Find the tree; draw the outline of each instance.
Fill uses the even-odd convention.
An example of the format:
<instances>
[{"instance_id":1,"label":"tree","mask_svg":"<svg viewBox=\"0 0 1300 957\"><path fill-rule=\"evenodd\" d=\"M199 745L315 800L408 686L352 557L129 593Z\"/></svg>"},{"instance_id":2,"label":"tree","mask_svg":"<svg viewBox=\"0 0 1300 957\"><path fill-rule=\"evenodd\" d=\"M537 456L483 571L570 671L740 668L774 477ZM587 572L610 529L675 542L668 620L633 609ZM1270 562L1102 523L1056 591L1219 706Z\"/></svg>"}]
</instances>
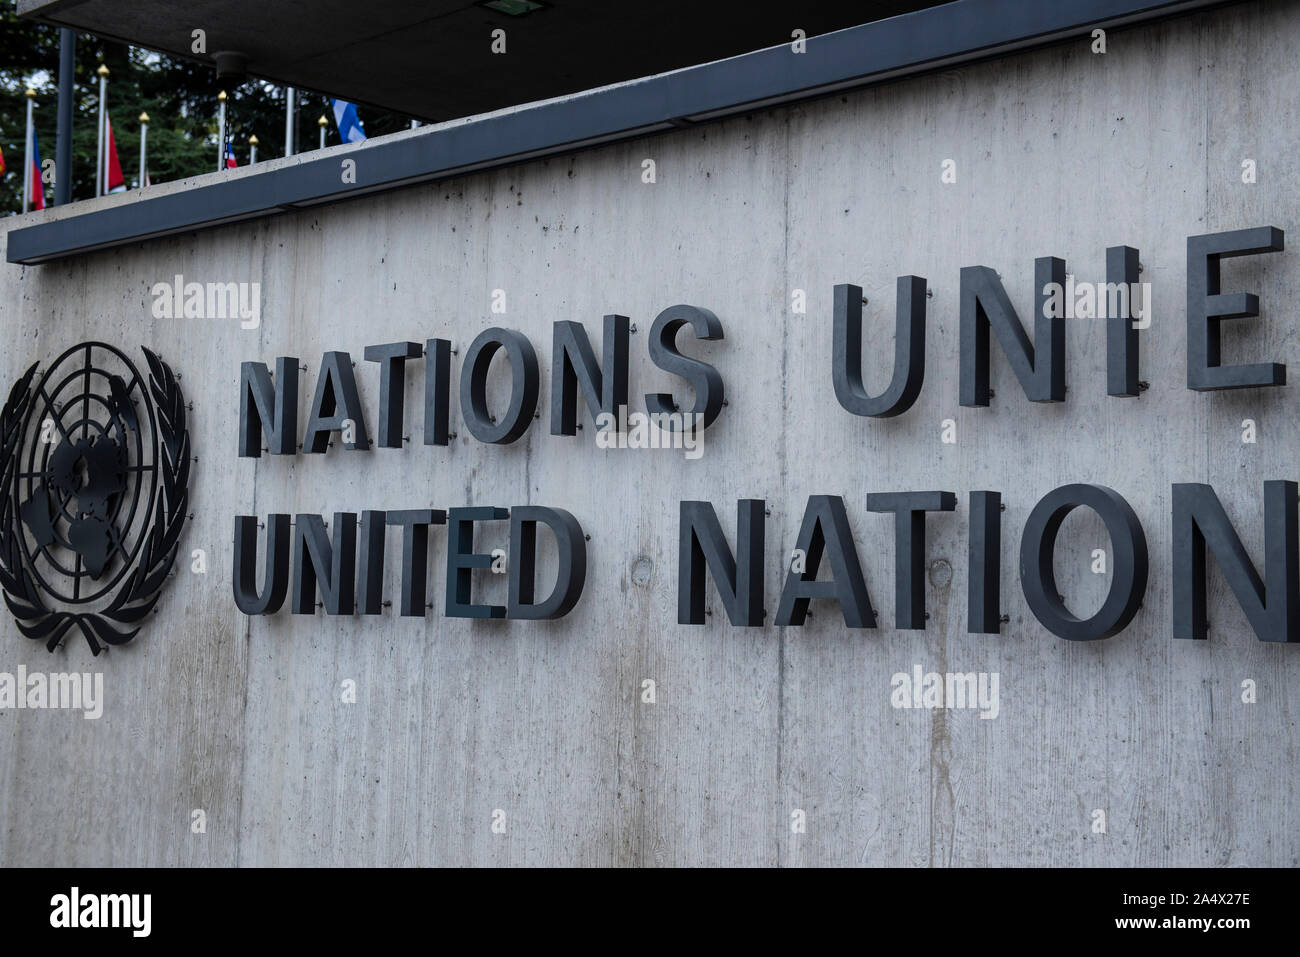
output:
<instances>
[{"instance_id":1,"label":"tree","mask_svg":"<svg viewBox=\"0 0 1300 957\"><path fill-rule=\"evenodd\" d=\"M218 168L218 85L213 67L86 35L78 35L74 63L73 170L53 172L71 176L73 201L93 197L97 147L98 81L95 72L102 62L110 71L106 101L118 155L128 187L138 186L139 113L149 113L148 172L152 184L213 172ZM0 14L0 145L8 168L0 183L0 214L21 211L26 114L26 87L37 90L34 120L42 161L55 159L59 46L59 29L18 18L12 9ZM255 79L227 91L228 137L240 166L249 162L248 136L257 134L259 161L283 156L285 110L284 89ZM296 134L300 150L315 149L318 139L317 117L323 113L331 118L327 142L339 143L327 97L299 89ZM401 114L361 108L368 136L380 135L409 127L409 119ZM46 202L53 201L53 185L46 185Z\"/></svg>"}]
</instances>

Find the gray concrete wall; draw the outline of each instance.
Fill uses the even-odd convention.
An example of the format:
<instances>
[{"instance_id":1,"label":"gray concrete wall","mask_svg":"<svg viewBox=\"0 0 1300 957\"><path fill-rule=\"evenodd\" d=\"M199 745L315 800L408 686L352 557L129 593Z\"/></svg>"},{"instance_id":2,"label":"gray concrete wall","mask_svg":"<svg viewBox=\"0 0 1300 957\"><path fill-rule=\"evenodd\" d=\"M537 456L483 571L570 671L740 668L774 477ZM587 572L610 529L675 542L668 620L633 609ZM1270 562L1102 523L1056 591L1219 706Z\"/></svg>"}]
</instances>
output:
<instances>
[{"instance_id":1,"label":"gray concrete wall","mask_svg":"<svg viewBox=\"0 0 1300 957\"><path fill-rule=\"evenodd\" d=\"M86 337L157 348L185 374L197 463L186 548L207 550L208 575L181 566L154 620L135 642L94 660L79 637L51 655L3 618L0 669L103 670L108 702L98 722L67 712L0 711L0 861L7 865L286 864L1295 865L1300 848L1297 794L1300 652L1256 641L1216 567L1211 570L1211 641L1174 641L1171 631L1170 484L1213 483L1255 560L1263 561L1262 482L1297 478L1294 388L1200 395L1185 389L1185 237L1271 223L1300 241L1299 4L1258 1L1111 35L1104 56L1081 42L602 149L34 268L0 266L4 382ZM433 612L427 619L245 618L232 604L230 570L233 515L530 503L569 508L590 532L588 581L580 606L561 622L472 622L441 617L445 532L431 546ZM454 446L247 460L235 457L239 362L293 353L305 359L304 417L322 350L352 352L371 429L378 406L377 368L360 360L365 344L445 335L462 348L491 324L527 332L543 363L542 419L513 447L482 446L461 425ZM1032 306L1034 256L1061 255L1080 278L1103 280L1106 246L1137 245L1154 295L1154 324L1141 334L1143 397L1106 398L1102 322L1069 322L1067 403L1029 404L995 348L991 409L958 406L958 270L978 263L997 268L1023 318ZM575 439L548 435L551 323L583 320L597 342L603 313L633 317L632 395L680 386L648 361L645 333L659 310L682 301L714 309L727 339L691 347L722 370L730 402L694 463L674 452L596 450L591 423ZM844 495L881 628L849 631L826 602L804 628L731 628L713 591L709 626L676 625L677 501L711 499L731 536L737 497L769 500L768 615L809 494ZM1052 637L1029 613L1017 577L1020 529L1036 500L1067 482L1100 482L1124 494L1143 521L1153 561L1145 605L1129 629L1107 641L1077 644ZM831 286L858 282L870 299L868 372L877 385L888 368L895 276L922 274L932 289L925 389L912 411L894 421L859 420L837 407L830 380ZM865 510L867 492L935 488L959 493L959 512L930 518L927 630L894 630L892 518ZM1228 359L1299 362L1300 266L1292 251L1226 265L1224 289L1257 291L1264 313L1229 333ZM966 494L1000 489L1005 502L1002 636L966 634ZM149 287L179 272L189 280L261 282L263 326L247 332L231 320L154 320ZM999 672L1001 713L893 709L889 679L918 665L928 671ZM1097 608L1109 579L1090 573L1091 549L1108 546L1099 523L1070 519L1056 565L1077 610ZM418 363L408 385L409 430L420 435ZM503 603L505 581L483 573L475 594ZM808 290L808 314L790 312L794 288ZM489 312L494 288L507 290L507 315ZM1242 444L1240 422L1256 419L1260 441ZM1258 162L1258 183L1241 183L1242 159ZM358 704L339 701L344 679L358 682ZM1241 703L1242 680L1258 683L1258 704ZM940 182L942 160L956 160L957 184ZM207 811L207 834L190 833L195 808ZM657 183L641 183L642 159L656 160ZM1092 809L1106 810L1107 833L1091 833ZM657 682L657 704L640 702L645 678ZM806 833L791 833L792 810L806 811ZM493 810L506 811L506 834L492 833ZM504 547L504 527L479 538ZM939 441L950 417L959 441Z\"/></svg>"}]
</instances>

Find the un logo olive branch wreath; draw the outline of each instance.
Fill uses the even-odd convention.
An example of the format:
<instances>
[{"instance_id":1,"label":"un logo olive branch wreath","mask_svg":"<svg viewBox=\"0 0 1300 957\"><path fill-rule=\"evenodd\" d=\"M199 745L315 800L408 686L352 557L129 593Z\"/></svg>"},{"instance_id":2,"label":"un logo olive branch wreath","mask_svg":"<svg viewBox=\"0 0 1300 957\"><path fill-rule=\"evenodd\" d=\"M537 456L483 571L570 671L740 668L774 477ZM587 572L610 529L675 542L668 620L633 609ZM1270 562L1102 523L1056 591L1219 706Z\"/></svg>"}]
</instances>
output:
<instances>
[{"instance_id":1,"label":"un logo olive branch wreath","mask_svg":"<svg viewBox=\"0 0 1300 957\"><path fill-rule=\"evenodd\" d=\"M108 645L121 645L134 638L158 601L173 566L187 513L191 455L184 397L177 376L158 355L144 347L149 373L147 387L125 355L110 346L93 342L74 347L58 359L34 388L38 364L34 363L14 385L0 413L0 589L22 635L43 642L52 653L72 627L80 630L96 657ZM109 455L110 480L106 486L114 499L121 490L121 473L136 471L135 502L139 501L141 476L148 473L152 482L137 544L128 550L111 520L117 508L105 519L100 503L92 508L88 520L83 512L73 522L96 523L88 534L107 536L125 564L108 587L123 582L105 606L89 612L50 608L43 593L55 594L69 604L89 600L80 597L81 579L87 575L78 547L75 573L64 572L75 579L76 589L70 598L58 594L35 569L35 557L55 540L50 513L51 492L38 486L44 502L21 504L20 480L38 477L50 485L51 457L47 452L41 471L21 471L23 443L39 400L55 408L45 383L66 358L85 351L85 368L66 377L62 383L84 375L86 392L71 403L82 403L85 417L70 430L63 430L64 442L56 452L82 466L98 438L103 440L95 453L98 461ZM104 427L96 425L100 434L88 439L91 375L102 375L113 384L109 399L92 398L109 409L122 438L133 425L138 457L141 453L140 421L129 393L138 388L145 396L154 464L125 466L125 452ZM132 375L131 384L91 367L91 355L97 347L115 355ZM23 525L44 527L49 538L34 552L24 538ZM109 555L105 551L90 578L98 578ZM82 439L72 446L76 425L81 425ZM136 512L132 503L128 525Z\"/></svg>"}]
</instances>

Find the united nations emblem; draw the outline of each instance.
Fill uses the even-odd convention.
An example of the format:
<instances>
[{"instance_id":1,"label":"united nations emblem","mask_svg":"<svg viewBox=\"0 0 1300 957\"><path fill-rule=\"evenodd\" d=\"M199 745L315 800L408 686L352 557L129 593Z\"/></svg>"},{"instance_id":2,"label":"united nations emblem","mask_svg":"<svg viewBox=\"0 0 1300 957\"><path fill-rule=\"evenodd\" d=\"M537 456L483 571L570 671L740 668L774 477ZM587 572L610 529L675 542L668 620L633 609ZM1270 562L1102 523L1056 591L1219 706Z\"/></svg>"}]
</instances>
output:
<instances>
[{"instance_id":1,"label":"united nations emblem","mask_svg":"<svg viewBox=\"0 0 1300 957\"><path fill-rule=\"evenodd\" d=\"M185 403L176 375L155 353L143 348L150 375L145 379L124 353L102 342L87 342L65 351L39 378L37 362L15 383L0 414L0 588L21 632L53 652L74 625L84 635L93 654L131 640L156 604L173 565L187 512L190 452Z\"/></svg>"}]
</instances>

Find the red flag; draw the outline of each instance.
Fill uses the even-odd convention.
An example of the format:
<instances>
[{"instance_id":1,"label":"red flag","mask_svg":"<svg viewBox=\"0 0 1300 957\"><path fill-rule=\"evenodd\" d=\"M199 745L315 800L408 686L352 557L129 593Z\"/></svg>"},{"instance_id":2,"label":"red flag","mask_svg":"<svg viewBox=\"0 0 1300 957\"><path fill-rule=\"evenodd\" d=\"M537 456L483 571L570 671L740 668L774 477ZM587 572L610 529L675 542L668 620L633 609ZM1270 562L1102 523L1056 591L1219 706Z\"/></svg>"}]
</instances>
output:
<instances>
[{"instance_id":1,"label":"red flag","mask_svg":"<svg viewBox=\"0 0 1300 957\"><path fill-rule=\"evenodd\" d=\"M2 150L0 150L0 175L4 174L6 170L6 166Z\"/></svg>"},{"instance_id":2,"label":"red flag","mask_svg":"<svg viewBox=\"0 0 1300 957\"><path fill-rule=\"evenodd\" d=\"M106 115L105 120L107 127L107 148L106 152L107 172L107 185L106 192L122 191L126 189L122 171L115 146L111 123Z\"/></svg>"}]
</instances>

